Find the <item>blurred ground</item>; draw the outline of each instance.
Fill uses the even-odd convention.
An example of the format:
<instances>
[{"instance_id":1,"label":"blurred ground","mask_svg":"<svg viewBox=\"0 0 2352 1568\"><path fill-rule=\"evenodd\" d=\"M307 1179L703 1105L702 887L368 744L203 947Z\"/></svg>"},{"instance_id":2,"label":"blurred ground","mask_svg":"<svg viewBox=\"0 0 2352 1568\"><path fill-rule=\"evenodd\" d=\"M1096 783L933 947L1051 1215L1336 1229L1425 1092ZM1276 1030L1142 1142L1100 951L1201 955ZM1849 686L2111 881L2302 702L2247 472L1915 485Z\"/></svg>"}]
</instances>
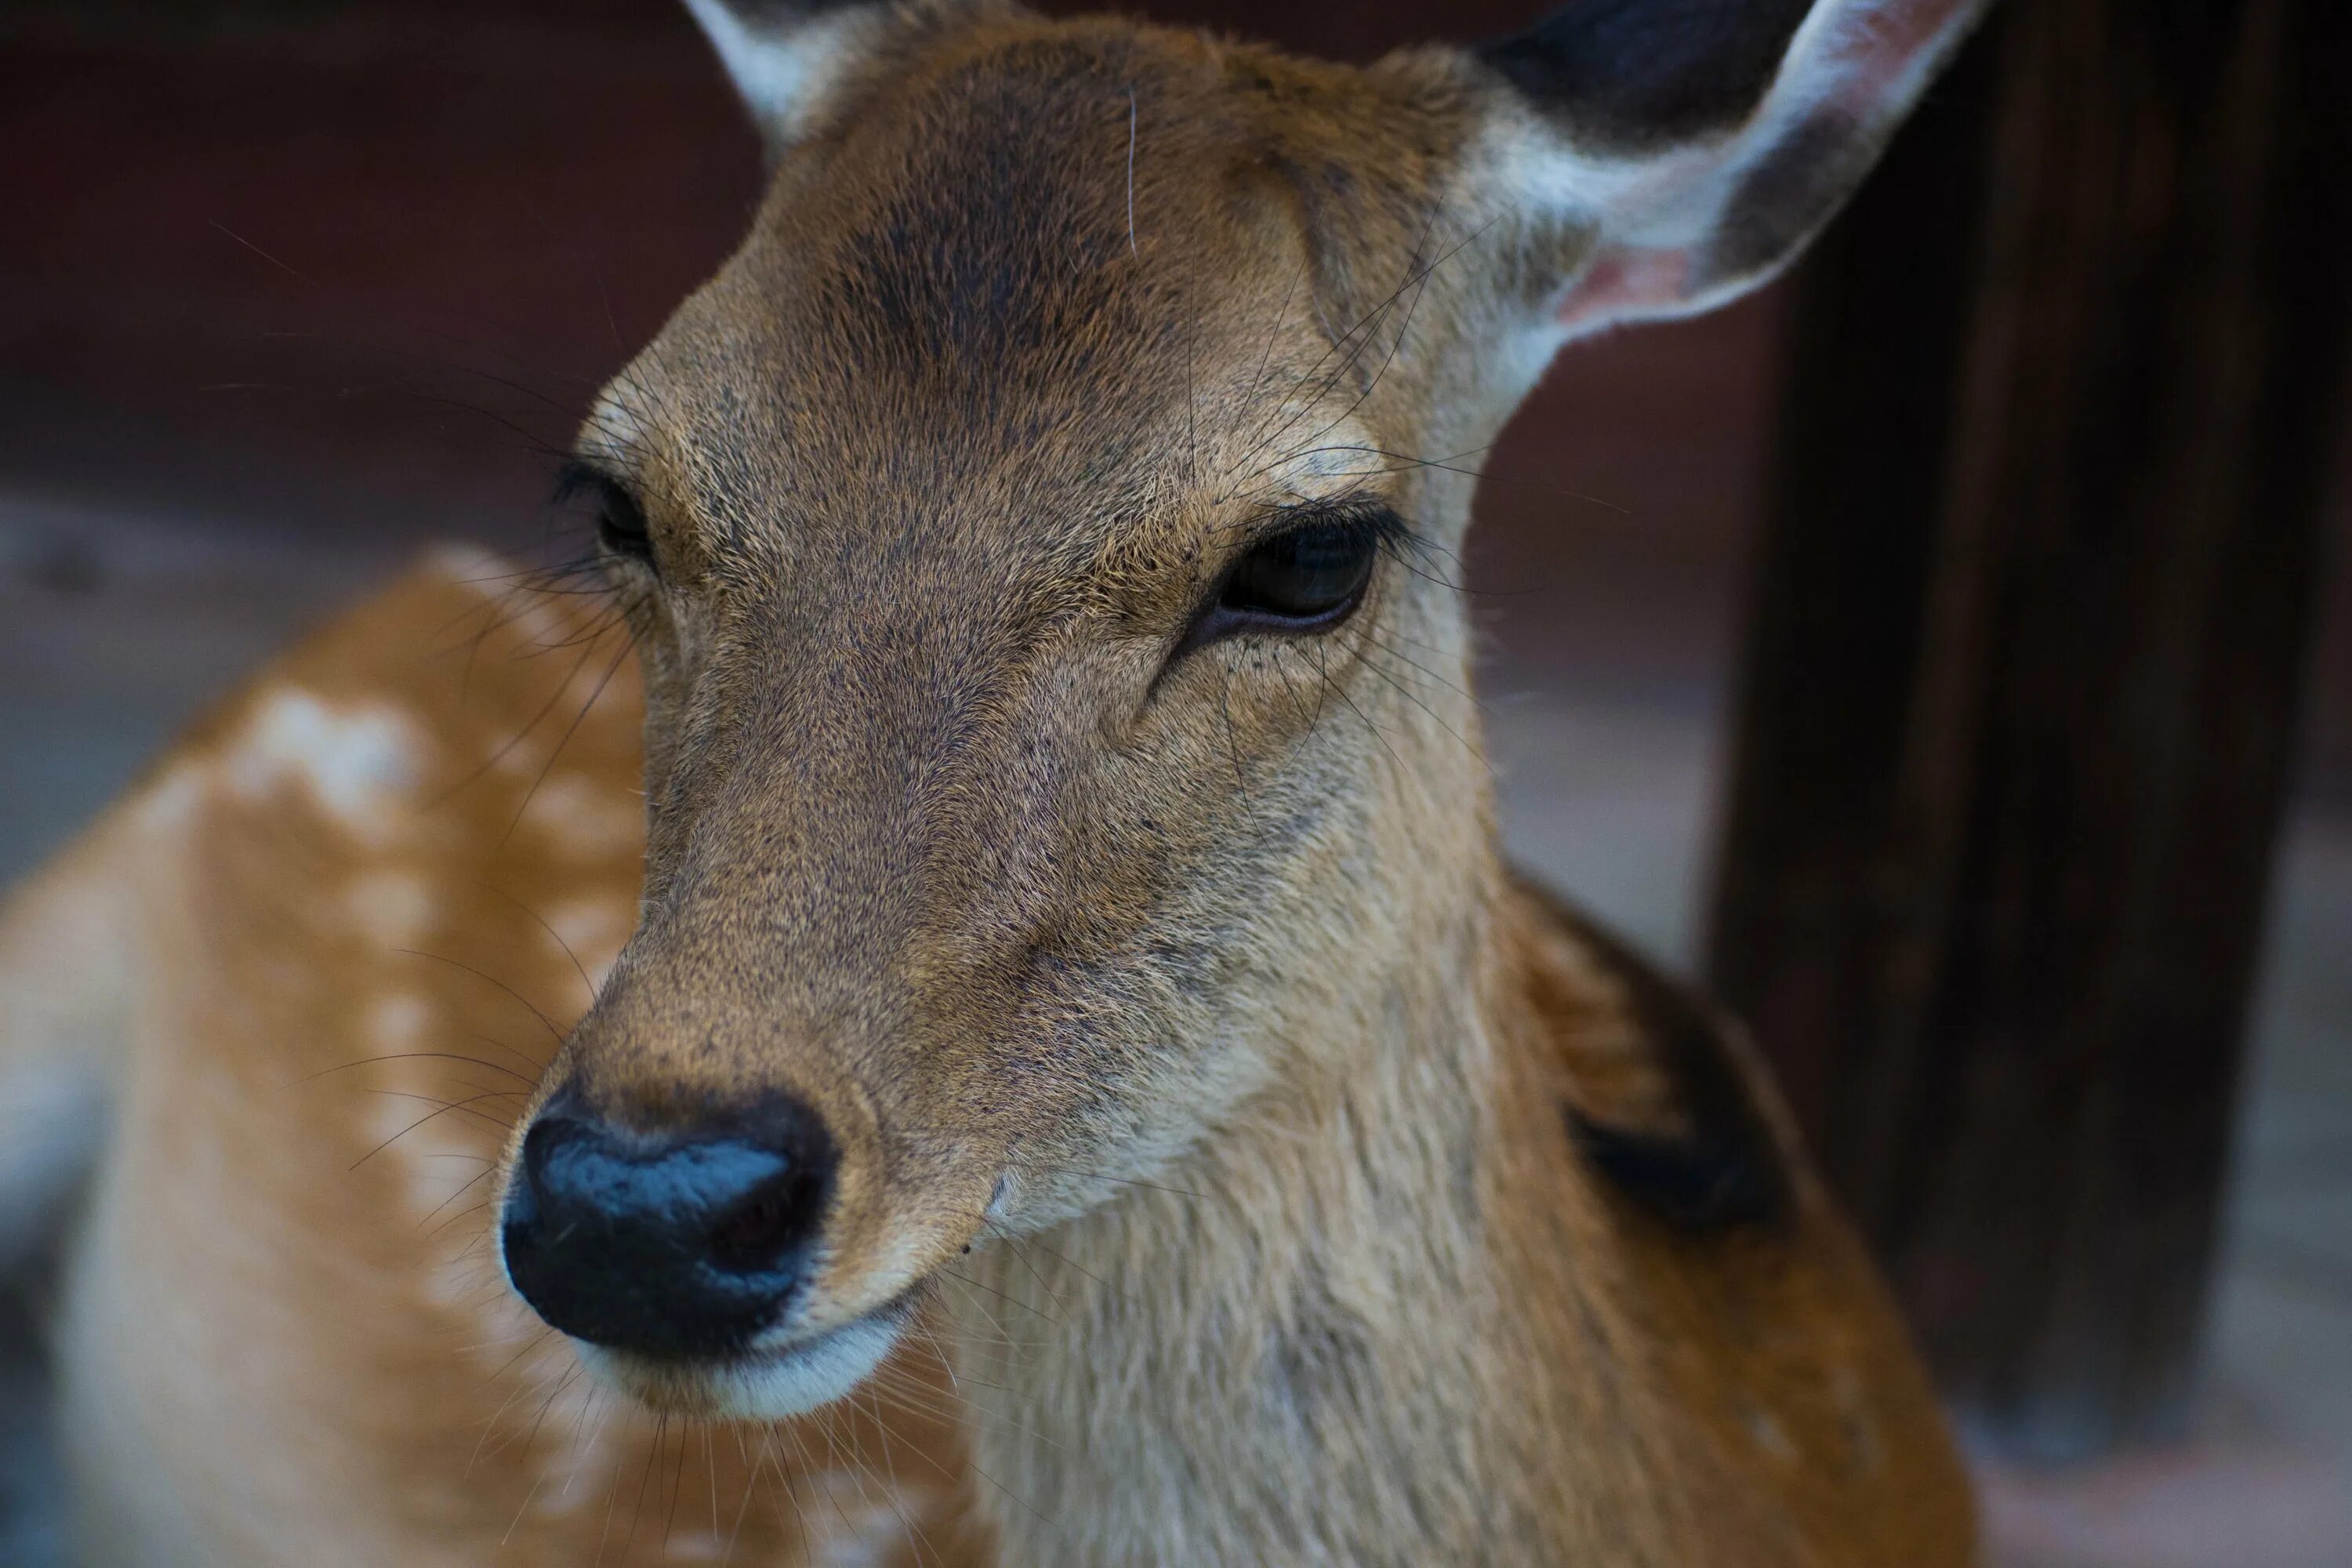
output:
<instances>
[{"instance_id":1,"label":"blurred ground","mask_svg":"<svg viewBox=\"0 0 2352 1568\"><path fill-rule=\"evenodd\" d=\"M540 548L546 460L584 395L723 251L754 188L751 144L686 26L657 0L383 4L308 0L163 8L119 0L24 0L0 26L0 210L37 217L0 238L0 882L25 870L121 786L186 715L267 652L439 536ZM1653 948L1686 965L1724 751L1723 700L1768 419L1778 315L1769 298L1710 322L1610 340L1570 356L1492 458L1469 580L1492 641L1483 691L1514 850ZM2081 1472L1989 1474L1989 1503L2008 1568L2352 1568L2352 560L2339 537L2298 810L2283 847L2200 1428L2184 1446ZM54 1496L28 1322L14 1306L0 1320L0 1563L46 1563ZM1331 3L1254 20L1312 40L1346 8ZM1457 32L1528 8L1497 2L1447 12Z\"/></svg>"}]
</instances>

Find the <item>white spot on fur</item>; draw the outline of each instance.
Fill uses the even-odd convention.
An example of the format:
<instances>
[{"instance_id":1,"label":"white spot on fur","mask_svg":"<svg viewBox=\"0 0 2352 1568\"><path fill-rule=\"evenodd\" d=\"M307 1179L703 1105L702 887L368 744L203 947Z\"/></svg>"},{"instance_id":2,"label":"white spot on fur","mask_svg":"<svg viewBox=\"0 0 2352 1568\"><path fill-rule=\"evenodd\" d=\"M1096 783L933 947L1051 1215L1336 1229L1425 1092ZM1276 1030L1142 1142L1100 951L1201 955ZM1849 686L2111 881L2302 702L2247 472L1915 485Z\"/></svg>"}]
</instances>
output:
<instances>
[{"instance_id":1,"label":"white spot on fur","mask_svg":"<svg viewBox=\"0 0 2352 1568\"><path fill-rule=\"evenodd\" d=\"M409 720L381 703L336 708L312 693L289 686L278 688L260 697L244 731L226 759L228 784L249 798L261 799L290 782L307 790L320 807L343 826L373 837L388 827L387 814L415 781L421 742Z\"/></svg>"},{"instance_id":2,"label":"white spot on fur","mask_svg":"<svg viewBox=\"0 0 2352 1568\"><path fill-rule=\"evenodd\" d=\"M432 1089L378 1089L372 1097L376 1102L363 1121L365 1153L371 1164L387 1168L398 1175L407 1207L419 1220L446 1217L464 1201L452 1205L451 1197L484 1167L478 1163L491 1153L474 1129L489 1130L476 1118L444 1107L467 1100L479 1091L444 1083ZM446 1282L428 1279L426 1299L438 1300ZM502 1101L482 1101L479 1108L495 1116Z\"/></svg>"},{"instance_id":3,"label":"white spot on fur","mask_svg":"<svg viewBox=\"0 0 2352 1568\"><path fill-rule=\"evenodd\" d=\"M371 1105L362 1123L367 1149L376 1151L370 1156L372 1163L406 1162L408 1152L399 1146L409 1129L435 1108L424 1098L416 1097L408 1089L372 1089Z\"/></svg>"},{"instance_id":4,"label":"white spot on fur","mask_svg":"<svg viewBox=\"0 0 2352 1568\"><path fill-rule=\"evenodd\" d=\"M378 1050L387 1052L412 1049L422 1037L431 1016L431 1006L421 997L412 993L392 993L380 997L370 1011L369 1036Z\"/></svg>"},{"instance_id":5,"label":"white spot on fur","mask_svg":"<svg viewBox=\"0 0 2352 1568\"><path fill-rule=\"evenodd\" d=\"M353 924L373 940L387 947L412 945L419 940L436 910L430 887L423 878L412 872L382 870L361 877L349 887L344 906Z\"/></svg>"},{"instance_id":6,"label":"white spot on fur","mask_svg":"<svg viewBox=\"0 0 2352 1568\"><path fill-rule=\"evenodd\" d=\"M132 809L133 822L143 831L169 830L187 824L206 789L202 769L194 761L184 758L172 763L140 794Z\"/></svg>"},{"instance_id":7,"label":"white spot on fur","mask_svg":"<svg viewBox=\"0 0 2352 1568\"><path fill-rule=\"evenodd\" d=\"M894 1553L908 1544L908 1531L901 1513L912 1514L900 1489L893 1487L886 1496L876 1497L876 1486L851 1471L824 1470L806 1477L794 1489L803 1500L803 1515L814 1522L829 1522L830 1526L814 1542L814 1563L824 1568L881 1568Z\"/></svg>"},{"instance_id":8,"label":"white spot on fur","mask_svg":"<svg viewBox=\"0 0 2352 1568\"><path fill-rule=\"evenodd\" d=\"M438 1222L464 1210L471 1197L452 1199L482 1172L504 1141L504 1126L520 1102L509 1093L522 1087L488 1066L477 1066L452 1058L477 1053L471 1041L451 1045L438 1029L436 1011L423 996L396 991L379 997L366 1011L356 1057L364 1059L366 1109L360 1116L358 1133L368 1165L398 1173L408 1209L417 1220ZM426 1299L438 1301L446 1282L436 1278L427 1284Z\"/></svg>"},{"instance_id":9,"label":"white spot on fur","mask_svg":"<svg viewBox=\"0 0 2352 1568\"><path fill-rule=\"evenodd\" d=\"M667 1538L667 1552L670 1560L691 1563L716 1563L723 1560L727 1542L724 1537L710 1531L680 1529Z\"/></svg>"},{"instance_id":10,"label":"white spot on fur","mask_svg":"<svg viewBox=\"0 0 2352 1568\"><path fill-rule=\"evenodd\" d=\"M585 773L563 771L551 775L537 789L525 808L523 821L558 848L583 857L600 857L610 853L615 844L634 843L642 829L639 802L633 794L600 785Z\"/></svg>"},{"instance_id":11,"label":"white spot on fur","mask_svg":"<svg viewBox=\"0 0 2352 1568\"><path fill-rule=\"evenodd\" d=\"M460 585L486 586L494 575L512 572L512 568L499 556L477 545L463 543L444 543L429 550L425 559L427 568L441 574Z\"/></svg>"},{"instance_id":12,"label":"white spot on fur","mask_svg":"<svg viewBox=\"0 0 2352 1568\"><path fill-rule=\"evenodd\" d=\"M547 910L543 917L549 929L548 945L560 952L565 947L587 972L592 984L600 989L635 924L634 904L608 900L578 900L559 904Z\"/></svg>"}]
</instances>

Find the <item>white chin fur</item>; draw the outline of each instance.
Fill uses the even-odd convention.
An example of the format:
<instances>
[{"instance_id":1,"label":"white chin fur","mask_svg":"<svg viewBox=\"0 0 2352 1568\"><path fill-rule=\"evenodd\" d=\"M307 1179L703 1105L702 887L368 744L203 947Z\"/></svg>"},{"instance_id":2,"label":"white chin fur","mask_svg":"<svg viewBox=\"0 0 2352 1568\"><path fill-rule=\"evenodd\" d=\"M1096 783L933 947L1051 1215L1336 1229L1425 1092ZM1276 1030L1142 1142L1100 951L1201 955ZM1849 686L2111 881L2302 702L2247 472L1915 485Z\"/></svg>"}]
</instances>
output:
<instances>
[{"instance_id":1,"label":"white chin fur","mask_svg":"<svg viewBox=\"0 0 2352 1568\"><path fill-rule=\"evenodd\" d=\"M651 1363L575 1341L573 1346L593 1373L655 1408L685 1411L710 1418L775 1419L802 1415L846 1395L877 1369L894 1346L901 1331L894 1314L877 1314L855 1321L807 1343L770 1352L755 1350L733 1361L689 1369Z\"/></svg>"}]
</instances>

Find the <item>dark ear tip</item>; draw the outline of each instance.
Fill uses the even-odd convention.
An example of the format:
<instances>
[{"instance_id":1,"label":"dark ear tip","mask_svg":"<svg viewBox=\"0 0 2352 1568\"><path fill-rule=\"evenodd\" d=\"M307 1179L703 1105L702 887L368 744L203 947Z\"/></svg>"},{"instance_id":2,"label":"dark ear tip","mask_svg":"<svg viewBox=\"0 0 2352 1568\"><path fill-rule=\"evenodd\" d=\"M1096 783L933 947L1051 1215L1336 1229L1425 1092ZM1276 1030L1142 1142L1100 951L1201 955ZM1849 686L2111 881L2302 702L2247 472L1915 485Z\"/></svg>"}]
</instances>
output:
<instances>
[{"instance_id":1,"label":"dark ear tip","mask_svg":"<svg viewBox=\"0 0 2352 1568\"><path fill-rule=\"evenodd\" d=\"M1812 0L1570 0L1529 29L1478 47L1476 56L1517 87L1534 104L1585 140L1610 145L1637 146L1698 136L1736 126L1755 113Z\"/></svg>"}]
</instances>

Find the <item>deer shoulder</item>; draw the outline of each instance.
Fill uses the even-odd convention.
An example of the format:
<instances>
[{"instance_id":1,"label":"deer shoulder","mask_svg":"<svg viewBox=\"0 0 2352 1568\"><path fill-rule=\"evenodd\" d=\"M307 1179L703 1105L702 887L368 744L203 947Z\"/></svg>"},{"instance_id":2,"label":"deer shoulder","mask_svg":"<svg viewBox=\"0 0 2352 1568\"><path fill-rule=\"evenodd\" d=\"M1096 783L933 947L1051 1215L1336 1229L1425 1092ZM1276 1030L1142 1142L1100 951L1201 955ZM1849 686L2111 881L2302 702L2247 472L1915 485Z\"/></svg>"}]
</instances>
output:
<instances>
[{"instance_id":1,"label":"deer shoulder","mask_svg":"<svg viewBox=\"0 0 2352 1568\"><path fill-rule=\"evenodd\" d=\"M1765 1514L1800 1521L1791 1561L1933 1563L1967 1561L1975 1529L1966 1487L1905 1326L1849 1222L1822 1187L1766 1065L1735 1017L1549 890L1521 876L1504 893L1497 939L1530 1058L1542 1064L1577 1181L1597 1196L1608 1307L1638 1322L1675 1413L1689 1472L1714 1477L1696 1507L1768 1538L1789 1530Z\"/></svg>"}]
</instances>

